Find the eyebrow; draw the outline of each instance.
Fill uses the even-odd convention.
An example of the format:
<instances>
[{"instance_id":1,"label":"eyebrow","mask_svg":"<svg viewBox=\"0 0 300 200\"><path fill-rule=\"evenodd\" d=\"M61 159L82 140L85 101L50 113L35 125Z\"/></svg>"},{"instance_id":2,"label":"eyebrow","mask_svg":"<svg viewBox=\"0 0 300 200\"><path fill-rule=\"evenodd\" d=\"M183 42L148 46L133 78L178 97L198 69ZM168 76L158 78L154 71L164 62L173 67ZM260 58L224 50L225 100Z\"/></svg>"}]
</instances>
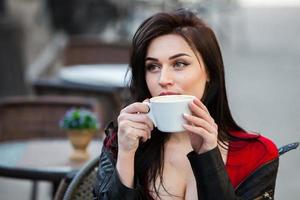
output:
<instances>
[{"instance_id":1,"label":"eyebrow","mask_svg":"<svg viewBox=\"0 0 300 200\"><path fill-rule=\"evenodd\" d=\"M180 54L176 54L170 57L169 56L169 60L170 60L174 59L178 57L185 56L192 57L190 55L183 53L178 53ZM158 59L156 59L158 58L148 57L144 60L148 61L146 60L158 61Z\"/></svg>"}]
</instances>

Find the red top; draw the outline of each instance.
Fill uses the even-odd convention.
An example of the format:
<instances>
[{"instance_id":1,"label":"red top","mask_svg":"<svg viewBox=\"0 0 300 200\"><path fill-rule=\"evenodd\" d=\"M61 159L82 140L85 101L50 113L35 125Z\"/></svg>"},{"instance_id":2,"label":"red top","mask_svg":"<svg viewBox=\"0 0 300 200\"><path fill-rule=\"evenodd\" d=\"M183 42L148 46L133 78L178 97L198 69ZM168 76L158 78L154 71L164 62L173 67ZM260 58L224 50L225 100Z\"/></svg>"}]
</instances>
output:
<instances>
[{"instance_id":1,"label":"red top","mask_svg":"<svg viewBox=\"0 0 300 200\"><path fill-rule=\"evenodd\" d=\"M245 179L252 173L261 166L278 157L278 150L275 144L270 140L260 135L254 134L250 134L240 131L233 131L232 134L241 138L255 138L252 140L238 141L230 142L229 147L226 165L226 169L228 173L231 182L235 188Z\"/></svg>"}]
</instances>

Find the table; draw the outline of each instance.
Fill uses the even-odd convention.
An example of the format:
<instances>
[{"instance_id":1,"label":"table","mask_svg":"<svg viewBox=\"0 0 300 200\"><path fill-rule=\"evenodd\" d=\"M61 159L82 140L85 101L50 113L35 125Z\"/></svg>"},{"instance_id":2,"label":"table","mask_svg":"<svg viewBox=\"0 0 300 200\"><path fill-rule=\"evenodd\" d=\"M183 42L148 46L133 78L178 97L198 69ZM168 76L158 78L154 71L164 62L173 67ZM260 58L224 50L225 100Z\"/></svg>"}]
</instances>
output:
<instances>
[{"instance_id":1,"label":"table","mask_svg":"<svg viewBox=\"0 0 300 200\"><path fill-rule=\"evenodd\" d=\"M72 149L71 145L67 139L41 139L37 140L30 140L18 141L0 142L0 176L14 178L27 179L35 181L41 180L50 181L54 187L53 195L54 194L61 180L69 173L78 170L86 162L74 162L69 159ZM102 145L102 141L98 140L98 141L95 140L90 143L88 149L91 159L100 155ZM36 193L36 184L32 191Z\"/></svg>"},{"instance_id":2,"label":"table","mask_svg":"<svg viewBox=\"0 0 300 200\"><path fill-rule=\"evenodd\" d=\"M127 85L131 77L131 73L127 74L128 64L89 64L87 65L79 65L60 67L55 73L48 77L44 77L34 81L33 83L34 93L38 95L72 95L79 96L98 98L103 115L102 119L104 124L108 123L118 115L121 109L130 102L131 96Z\"/></svg>"},{"instance_id":3,"label":"table","mask_svg":"<svg viewBox=\"0 0 300 200\"><path fill-rule=\"evenodd\" d=\"M121 109L130 102L131 96L128 87L131 77L131 73L128 69L128 64L89 64L87 65L77 65L60 68L57 74L57 78L56 83L65 88L64 90L69 90L73 89L79 94L80 90L84 91L88 94L95 93L94 97L102 95L101 100L103 105L105 101L103 98L105 97L109 99L106 104L102 106L103 112L107 115L103 117L105 124L112 120L111 119L116 117ZM111 113L109 117L107 113Z\"/></svg>"},{"instance_id":4,"label":"table","mask_svg":"<svg viewBox=\"0 0 300 200\"><path fill-rule=\"evenodd\" d=\"M92 86L105 87L109 87L123 88L128 86L131 75L129 71L127 75L128 64L92 64L90 65L78 65L61 68L58 73L58 77L62 80L69 82L74 83Z\"/></svg>"}]
</instances>

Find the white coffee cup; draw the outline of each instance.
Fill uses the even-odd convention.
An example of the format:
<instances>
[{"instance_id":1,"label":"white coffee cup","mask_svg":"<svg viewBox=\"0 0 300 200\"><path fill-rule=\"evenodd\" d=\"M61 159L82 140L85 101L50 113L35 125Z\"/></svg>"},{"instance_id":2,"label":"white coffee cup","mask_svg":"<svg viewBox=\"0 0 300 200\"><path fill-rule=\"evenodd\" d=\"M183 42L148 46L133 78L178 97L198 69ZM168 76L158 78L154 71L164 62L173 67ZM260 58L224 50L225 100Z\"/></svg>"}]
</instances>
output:
<instances>
[{"instance_id":1,"label":"white coffee cup","mask_svg":"<svg viewBox=\"0 0 300 200\"><path fill-rule=\"evenodd\" d=\"M148 114L149 118L151 119L155 127L157 127L160 131L165 132L180 132L185 130L181 124L186 123L185 118L184 120L183 115L184 113L191 114L191 112L188 105L195 97L194 96L186 95L168 95L164 96L160 96L154 97L150 99L150 102L143 102L149 106L150 110Z\"/></svg>"}]
</instances>

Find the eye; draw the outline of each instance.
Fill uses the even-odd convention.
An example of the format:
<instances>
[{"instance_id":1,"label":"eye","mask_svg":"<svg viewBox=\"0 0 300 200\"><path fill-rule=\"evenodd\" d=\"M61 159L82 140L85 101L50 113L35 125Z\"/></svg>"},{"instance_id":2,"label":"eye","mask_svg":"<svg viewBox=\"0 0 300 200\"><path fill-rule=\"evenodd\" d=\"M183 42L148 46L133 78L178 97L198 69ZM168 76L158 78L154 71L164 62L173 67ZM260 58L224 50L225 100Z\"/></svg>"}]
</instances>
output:
<instances>
[{"instance_id":1,"label":"eye","mask_svg":"<svg viewBox=\"0 0 300 200\"><path fill-rule=\"evenodd\" d=\"M184 61L175 61L174 66L176 68L180 69L185 67L189 65L190 64Z\"/></svg>"},{"instance_id":2,"label":"eye","mask_svg":"<svg viewBox=\"0 0 300 200\"><path fill-rule=\"evenodd\" d=\"M153 72L160 70L161 66L159 64L153 63L150 63L146 64L146 71Z\"/></svg>"}]
</instances>

